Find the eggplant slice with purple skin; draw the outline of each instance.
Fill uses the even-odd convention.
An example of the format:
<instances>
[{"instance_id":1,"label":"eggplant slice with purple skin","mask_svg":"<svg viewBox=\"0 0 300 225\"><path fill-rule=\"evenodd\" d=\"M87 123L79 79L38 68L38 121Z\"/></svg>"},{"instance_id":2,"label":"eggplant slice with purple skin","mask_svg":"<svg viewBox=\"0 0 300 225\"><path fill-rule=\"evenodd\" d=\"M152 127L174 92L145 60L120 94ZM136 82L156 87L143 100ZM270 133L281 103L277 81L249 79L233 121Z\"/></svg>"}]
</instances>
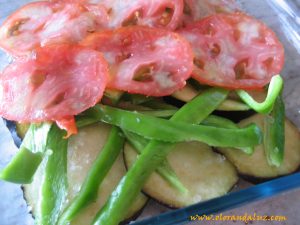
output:
<instances>
[{"instance_id":1,"label":"eggplant slice with purple skin","mask_svg":"<svg viewBox=\"0 0 300 225\"><path fill-rule=\"evenodd\" d=\"M198 142L177 143L174 148L167 157L167 159L179 179L188 190L186 193L181 193L175 189L167 182L156 173L153 173L146 183L143 189L143 192L160 203L171 208L179 208L194 204L203 201L224 195L231 190L238 180L237 172L233 165L223 156L213 151L208 145ZM127 169L131 167L136 159L137 153L131 145L125 143L124 152L124 157Z\"/></svg>"},{"instance_id":2,"label":"eggplant slice with purple skin","mask_svg":"<svg viewBox=\"0 0 300 225\"><path fill-rule=\"evenodd\" d=\"M110 131L110 126L102 123L98 123L80 129L78 135L75 135L70 138L68 148L68 195L66 205L67 206L77 194L93 162L105 144ZM75 225L90 224L98 211L103 205L122 177L125 175L126 171L122 154L121 153L113 165L113 166L103 181L98 190L98 196L96 202L92 203L80 212L70 224ZM23 186L24 193L24 197L28 204L32 209L32 214L34 216L38 201L38 188L41 182L42 175L42 165L34 175L34 179L32 183ZM148 199L144 194L140 194L135 202L132 206L126 218L128 220L135 218L141 213L148 200ZM25 125L18 125L17 126L18 135L22 136L24 133L20 132L26 132Z\"/></svg>"},{"instance_id":3,"label":"eggplant slice with purple skin","mask_svg":"<svg viewBox=\"0 0 300 225\"><path fill-rule=\"evenodd\" d=\"M285 119L285 135L284 160L280 167L270 166L267 161L264 151L263 145L256 146L253 154L249 155L237 150L229 148L218 148L219 152L225 155L225 157L235 165L239 173L246 179L256 183L257 180L263 181L269 179L289 174L295 172L300 166L300 134L298 129L287 119ZM252 123L256 123L260 128L264 128L264 115L256 114L238 123L242 126L246 124Z\"/></svg>"}]
</instances>

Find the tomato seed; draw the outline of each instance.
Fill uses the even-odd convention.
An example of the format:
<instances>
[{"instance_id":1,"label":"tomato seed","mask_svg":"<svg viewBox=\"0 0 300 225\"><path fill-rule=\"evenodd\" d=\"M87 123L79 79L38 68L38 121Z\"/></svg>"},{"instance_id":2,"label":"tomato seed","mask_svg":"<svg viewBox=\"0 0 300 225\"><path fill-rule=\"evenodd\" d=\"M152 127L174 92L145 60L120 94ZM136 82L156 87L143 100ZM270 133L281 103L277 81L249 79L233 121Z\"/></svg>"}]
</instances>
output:
<instances>
[{"instance_id":1,"label":"tomato seed","mask_svg":"<svg viewBox=\"0 0 300 225\"><path fill-rule=\"evenodd\" d=\"M198 68L203 70L205 65L204 61L196 58L194 58L193 63L194 61L194 66L195 64Z\"/></svg>"}]
</instances>

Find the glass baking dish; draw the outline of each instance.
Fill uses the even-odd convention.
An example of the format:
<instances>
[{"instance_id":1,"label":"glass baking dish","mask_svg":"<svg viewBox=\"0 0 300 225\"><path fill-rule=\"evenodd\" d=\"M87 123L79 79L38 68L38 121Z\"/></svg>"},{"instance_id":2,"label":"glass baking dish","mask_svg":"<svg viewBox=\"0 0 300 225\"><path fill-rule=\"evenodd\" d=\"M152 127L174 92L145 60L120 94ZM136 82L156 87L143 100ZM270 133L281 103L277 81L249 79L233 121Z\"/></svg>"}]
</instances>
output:
<instances>
[{"instance_id":1,"label":"glass baking dish","mask_svg":"<svg viewBox=\"0 0 300 225\"><path fill-rule=\"evenodd\" d=\"M299 74L300 64L300 0L268 0L264 1L258 0L240 0L239 2L243 10L263 21L275 31L285 48L285 66L282 74L285 80L285 87L284 96L285 100L287 117L292 121L300 128L300 103L299 99L300 93L300 78ZM294 189L300 189L300 171L293 174L255 185L247 183L246 186L241 180L233 191L224 196L190 206L181 209L169 211L155 216L149 217L146 212L137 221L131 224L138 225L162 225L185 224L192 223L190 218L194 215L210 215L218 213L273 196Z\"/></svg>"},{"instance_id":2,"label":"glass baking dish","mask_svg":"<svg viewBox=\"0 0 300 225\"><path fill-rule=\"evenodd\" d=\"M285 48L285 66L282 75L285 80L285 87L284 96L285 100L287 117L300 128L300 76L298 76L300 65L300 0L267 0L263 1L259 0L239 0L242 9L252 15L263 21L276 32L278 36ZM190 220L190 215L208 215L213 214L266 198L285 192L292 189L300 189L300 171L293 174L255 185L241 181L237 185L231 192L224 196L176 210L157 209L156 203L149 204L144 210L143 214L139 217L137 221L130 223L137 225L151 224L155 225L182 224L187 224ZM21 225L29 225L34 223L30 215L23 199L22 192L19 186L0 182L0 196L2 200L0 203L0 220L2 225L10 225L15 224L13 217L18 216L18 221L23 221ZM1 0L0 5L0 23L12 12L30 0ZM0 144L5 141L12 145L12 142L3 127L2 121L0 121L0 135ZM0 70L9 62L9 58L2 52L0 54ZM8 162L16 148L8 155L1 155L0 164L1 167ZM159 212L164 211L164 213Z\"/></svg>"}]
</instances>

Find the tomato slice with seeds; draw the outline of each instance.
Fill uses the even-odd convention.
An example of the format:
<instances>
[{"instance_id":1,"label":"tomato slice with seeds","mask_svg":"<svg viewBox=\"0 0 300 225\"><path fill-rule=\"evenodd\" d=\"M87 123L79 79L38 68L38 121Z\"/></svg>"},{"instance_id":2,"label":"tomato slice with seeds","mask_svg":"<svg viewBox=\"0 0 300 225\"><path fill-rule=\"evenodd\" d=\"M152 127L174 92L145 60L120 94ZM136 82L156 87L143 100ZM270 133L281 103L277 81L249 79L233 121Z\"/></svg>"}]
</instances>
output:
<instances>
[{"instance_id":1,"label":"tomato slice with seeds","mask_svg":"<svg viewBox=\"0 0 300 225\"><path fill-rule=\"evenodd\" d=\"M163 96L172 94L175 91L183 87L191 74L193 66L193 57L192 50L189 43L178 34L165 30L154 28L135 26L122 28L113 31L96 33L89 36L81 44L93 48L103 53L110 66L110 80L108 83L108 88L120 90L150 96Z\"/></svg>"},{"instance_id":2,"label":"tomato slice with seeds","mask_svg":"<svg viewBox=\"0 0 300 225\"><path fill-rule=\"evenodd\" d=\"M99 30L106 26L108 20L108 16L104 7L99 5L73 3L63 2L48 2L35 2L25 5L10 16L3 24L0 28L0 47L1 47L10 53L17 56L26 54L37 47L46 45L48 44L78 42L91 32Z\"/></svg>"},{"instance_id":3,"label":"tomato slice with seeds","mask_svg":"<svg viewBox=\"0 0 300 225\"><path fill-rule=\"evenodd\" d=\"M108 10L110 18L109 27L112 28L118 28L122 26L135 25L144 25L152 27L162 28L166 28L171 30L175 30L181 22L183 13L183 0L153 0L149 1L143 0L125 0L121 1L117 0L104 0L99 2L104 5Z\"/></svg>"},{"instance_id":4,"label":"tomato slice with seeds","mask_svg":"<svg viewBox=\"0 0 300 225\"><path fill-rule=\"evenodd\" d=\"M108 28L119 28L124 26L137 25L142 25L152 27L161 28L165 28L170 30L174 30L180 26L182 21L183 11L184 5L183 0L153 0L149 1L143 0L121 0L123 1L115 0L68 0L68 2L73 2L87 4L99 4L105 6L109 15ZM51 0L56 2L60 2L64 0Z\"/></svg>"},{"instance_id":5,"label":"tomato slice with seeds","mask_svg":"<svg viewBox=\"0 0 300 225\"><path fill-rule=\"evenodd\" d=\"M93 106L100 100L102 96L107 83L108 75L108 66L101 53L94 50L79 46L72 46L63 44L47 46L36 50L34 57L25 59L20 57L16 60L5 69L0 77L0 115L6 119L23 122L61 121L62 126L68 127L72 127L72 117Z\"/></svg>"},{"instance_id":6,"label":"tomato slice with seeds","mask_svg":"<svg viewBox=\"0 0 300 225\"><path fill-rule=\"evenodd\" d=\"M272 76L278 74L282 70L284 61L284 50L282 45L276 36L274 32L261 22L249 16L239 13L233 14L217 14L191 24L179 31L192 45L195 54L194 63L193 77L200 82L206 84L214 86L219 86L234 89L255 89L260 88L270 82Z\"/></svg>"}]
</instances>

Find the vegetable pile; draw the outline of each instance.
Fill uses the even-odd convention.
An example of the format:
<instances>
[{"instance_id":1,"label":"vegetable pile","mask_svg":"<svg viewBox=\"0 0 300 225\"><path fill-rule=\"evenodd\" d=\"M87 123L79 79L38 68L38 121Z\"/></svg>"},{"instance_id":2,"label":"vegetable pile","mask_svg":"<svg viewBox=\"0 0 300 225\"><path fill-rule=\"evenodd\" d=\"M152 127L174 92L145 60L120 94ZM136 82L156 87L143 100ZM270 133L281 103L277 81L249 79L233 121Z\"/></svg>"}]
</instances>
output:
<instances>
[{"instance_id":1,"label":"vegetable pile","mask_svg":"<svg viewBox=\"0 0 300 225\"><path fill-rule=\"evenodd\" d=\"M19 151L8 165L0 172L0 179L24 185L25 198L32 207L37 224L44 225L88 224L116 225L125 220L131 219L146 205L147 197L140 192L175 209L220 196L228 192L238 180L237 173L258 177L270 178L296 171L300 164L299 134L296 128L285 119L284 104L282 97L283 81L280 75L284 61L284 49L274 32L263 23L241 11L233 0L174 0L123 0L53 0L29 3L12 14L0 27L0 47L15 59L0 73L0 116L8 120L15 121L18 134L23 140ZM250 111L260 113L237 124L215 112L221 111ZM286 154L285 132L295 141ZM257 101L253 94L263 96L261 101Z\"/></svg>"}]
</instances>

